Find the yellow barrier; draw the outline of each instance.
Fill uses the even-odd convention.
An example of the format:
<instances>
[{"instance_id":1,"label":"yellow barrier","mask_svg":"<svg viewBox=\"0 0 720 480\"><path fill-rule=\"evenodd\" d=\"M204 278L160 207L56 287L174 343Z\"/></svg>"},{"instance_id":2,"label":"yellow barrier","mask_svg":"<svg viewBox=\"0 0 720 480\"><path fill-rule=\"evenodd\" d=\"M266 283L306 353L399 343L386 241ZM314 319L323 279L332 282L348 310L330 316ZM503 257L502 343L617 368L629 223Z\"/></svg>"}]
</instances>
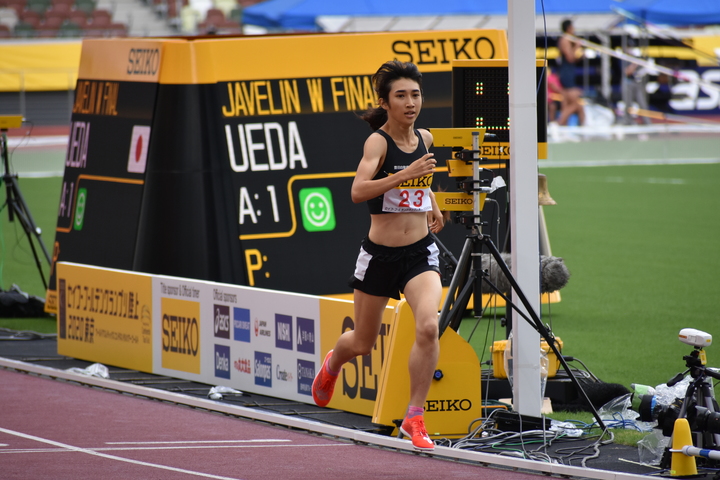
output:
<instances>
[{"instance_id":1,"label":"yellow barrier","mask_svg":"<svg viewBox=\"0 0 720 480\"><path fill-rule=\"evenodd\" d=\"M442 377L433 381L426 401L424 417L428 433L432 437L460 437L468 434L468 426L475 419L481 417L481 371L479 361L472 346L463 339L452 329L446 329L440 339L440 355L436 371L442 372ZM388 352L380 377L380 385L373 415L373 422L378 424L392 426L393 420L402 419L405 413L410 393L407 361L415 338L415 324L412 312L406 301L402 300L396 307L394 327L390 335Z\"/></svg>"},{"instance_id":2,"label":"yellow barrier","mask_svg":"<svg viewBox=\"0 0 720 480\"><path fill-rule=\"evenodd\" d=\"M7 92L30 91L47 91L74 90L77 81L82 42L78 40L65 42L39 43L35 42L4 44L0 46L0 91Z\"/></svg>"}]
</instances>

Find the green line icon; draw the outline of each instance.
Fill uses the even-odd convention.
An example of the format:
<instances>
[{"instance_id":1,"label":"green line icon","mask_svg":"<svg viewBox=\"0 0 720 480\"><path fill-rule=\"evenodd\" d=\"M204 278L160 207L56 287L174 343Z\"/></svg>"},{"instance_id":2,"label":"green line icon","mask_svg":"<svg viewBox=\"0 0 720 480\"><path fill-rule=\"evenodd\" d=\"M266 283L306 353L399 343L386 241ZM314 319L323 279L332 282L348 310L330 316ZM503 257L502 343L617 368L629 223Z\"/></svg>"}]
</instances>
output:
<instances>
[{"instance_id":1,"label":"green line icon","mask_svg":"<svg viewBox=\"0 0 720 480\"><path fill-rule=\"evenodd\" d=\"M307 232L330 231L335 229L336 223L333 203L331 191L325 187L320 187L316 188L304 188L299 191L299 200L303 226Z\"/></svg>"},{"instance_id":2,"label":"green line icon","mask_svg":"<svg viewBox=\"0 0 720 480\"><path fill-rule=\"evenodd\" d=\"M74 218L73 227L74 229L79 231L82 230L84 221L84 215L86 207L87 197L87 190L84 188L79 188L77 195L77 200Z\"/></svg>"}]
</instances>

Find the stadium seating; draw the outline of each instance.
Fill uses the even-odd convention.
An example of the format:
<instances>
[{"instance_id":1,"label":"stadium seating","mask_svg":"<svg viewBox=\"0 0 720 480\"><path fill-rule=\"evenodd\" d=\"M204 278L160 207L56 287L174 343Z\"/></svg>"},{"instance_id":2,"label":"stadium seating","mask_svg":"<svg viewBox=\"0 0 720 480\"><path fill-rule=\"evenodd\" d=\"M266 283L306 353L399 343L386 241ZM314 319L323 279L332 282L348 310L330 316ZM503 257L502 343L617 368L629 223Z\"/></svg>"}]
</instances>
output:
<instances>
[{"instance_id":1,"label":"stadium seating","mask_svg":"<svg viewBox=\"0 0 720 480\"><path fill-rule=\"evenodd\" d=\"M0 38L14 37L23 38L84 37L100 37L127 36L128 30L127 25L113 21L112 15L109 11L102 9L97 9L97 0L0 0Z\"/></svg>"},{"instance_id":2,"label":"stadium seating","mask_svg":"<svg viewBox=\"0 0 720 480\"><path fill-rule=\"evenodd\" d=\"M78 11L82 11L87 14L91 14L95 10L96 6L96 0L75 0L74 5L74 10Z\"/></svg>"},{"instance_id":3,"label":"stadium seating","mask_svg":"<svg viewBox=\"0 0 720 480\"><path fill-rule=\"evenodd\" d=\"M69 37L71 38L78 37L82 37L84 32L82 26L70 20L65 20L60 27L58 31L56 36L65 38Z\"/></svg>"},{"instance_id":4,"label":"stadium seating","mask_svg":"<svg viewBox=\"0 0 720 480\"><path fill-rule=\"evenodd\" d=\"M51 4L50 0L27 0L25 7L25 10L32 11L42 14L47 10L48 10Z\"/></svg>"},{"instance_id":5,"label":"stadium seating","mask_svg":"<svg viewBox=\"0 0 720 480\"><path fill-rule=\"evenodd\" d=\"M0 0L0 6L14 9L18 15L25 9L26 1L28 0Z\"/></svg>"},{"instance_id":6,"label":"stadium seating","mask_svg":"<svg viewBox=\"0 0 720 480\"><path fill-rule=\"evenodd\" d=\"M37 36L37 32L35 26L24 22L20 20L15 26L13 30L13 36L19 38L33 38Z\"/></svg>"},{"instance_id":7,"label":"stadium seating","mask_svg":"<svg viewBox=\"0 0 720 480\"><path fill-rule=\"evenodd\" d=\"M222 10L218 8L212 8L207 11L205 20L198 25L198 33L203 34L234 34L241 33L241 27L239 23L226 18Z\"/></svg>"},{"instance_id":8,"label":"stadium seating","mask_svg":"<svg viewBox=\"0 0 720 480\"><path fill-rule=\"evenodd\" d=\"M84 11L80 10L72 10L69 14L67 18L68 22L76 25L81 28L84 28L87 23L87 15Z\"/></svg>"},{"instance_id":9,"label":"stadium seating","mask_svg":"<svg viewBox=\"0 0 720 480\"><path fill-rule=\"evenodd\" d=\"M114 22L111 13L97 7L98 0L0 0L0 38L15 37L24 38L43 37L107 37L128 35L128 26L122 23ZM175 30L187 35L204 34L242 34L242 12L244 7L257 3L261 0L142 0L146 6L151 6L157 15ZM144 8L138 1L138 8Z\"/></svg>"}]
</instances>

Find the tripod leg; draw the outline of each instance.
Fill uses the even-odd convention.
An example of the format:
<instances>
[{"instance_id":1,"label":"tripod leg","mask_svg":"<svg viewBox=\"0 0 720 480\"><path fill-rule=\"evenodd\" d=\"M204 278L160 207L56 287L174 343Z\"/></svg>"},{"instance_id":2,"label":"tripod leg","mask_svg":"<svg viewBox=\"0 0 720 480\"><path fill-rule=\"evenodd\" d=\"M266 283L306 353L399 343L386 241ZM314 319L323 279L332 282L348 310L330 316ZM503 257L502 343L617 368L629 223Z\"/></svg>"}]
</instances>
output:
<instances>
[{"instance_id":1,"label":"tripod leg","mask_svg":"<svg viewBox=\"0 0 720 480\"><path fill-rule=\"evenodd\" d=\"M476 275L473 272L468 279L467 282L460 292L456 300L455 304L460 306L463 308L454 308L450 314L448 320L448 324L453 330L457 331L461 323L464 311L468 303L477 279Z\"/></svg>"},{"instance_id":2,"label":"tripod leg","mask_svg":"<svg viewBox=\"0 0 720 480\"><path fill-rule=\"evenodd\" d=\"M429 234L438 247L442 253L441 252L441 257L454 268L456 268L458 264L457 260L452 253L439 239L434 233L430 232Z\"/></svg>"},{"instance_id":3,"label":"tripod leg","mask_svg":"<svg viewBox=\"0 0 720 480\"><path fill-rule=\"evenodd\" d=\"M716 402L714 398L709 384L707 381L703 380L700 386L698 394L697 403L699 405L704 402L704 406L711 414L716 412ZM708 441L704 448L716 448L720 447L720 434L716 433L711 434L707 432ZM699 398L701 394L703 398Z\"/></svg>"},{"instance_id":4,"label":"tripod leg","mask_svg":"<svg viewBox=\"0 0 720 480\"><path fill-rule=\"evenodd\" d=\"M473 250L473 239L467 236L457 266L453 276L440 312L439 319L439 336L441 336L452 320L451 310L454 311L460 308L464 309L467 303L458 302L459 298L456 294L459 290L461 286L461 282L466 282L469 275L469 270L471 262L471 254Z\"/></svg>"},{"instance_id":5,"label":"tripod leg","mask_svg":"<svg viewBox=\"0 0 720 480\"><path fill-rule=\"evenodd\" d=\"M4 171L3 178L6 188L6 205L10 205L14 200L12 182L14 178L10 173L7 146L7 137L4 129L0 134L0 155L3 165ZM8 208L8 218L11 223L14 219L14 212L12 208Z\"/></svg>"},{"instance_id":6,"label":"tripod leg","mask_svg":"<svg viewBox=\"0 0 720 480\"><path fill-rule=\"evenodd\" d=\"M40 235L40 229L36 226L17 184L16 177L5 172L4 179L7 189L7 200L9 220L13 221L15 217L19 220L27 237L39 272L46 291L48 286L39 256L32 237L34 236L42 249L49 264L51 263L50 257ZM7 153L3 152L3 157Z\"/></svg>"},{"instance_id":7,"label":"tripod leg","mask_svg":"<svg viewBox=\"0 0 720 480\"><path fill-rule=\"evenodd\" d=\"M21 211L20 217L28 235L31 233L36 237L41 248L49 265L51 262L51 258L41 238L41 230L36 224L26 203L15 178L13 176L12 186L17 207L16 211Z\"/></svg>"},{"instance_id":8,"label":"tripod leg","mask_svg":"<svg viewBox=\"0 0 720 480\"><path fill-rule=\"evenodd\" d=\"M590 407L599 427L604 431L606 427L595 407L590 400L557 347L553 337L542 323L539 317L524 294L501 255L491 240L488 236L483 235L482 238L488 248L510 283L516 293L532 318L532 322L525 318L541 335L546 341L548 345L553 351L576 388Z\"/></svg>"},{"instance_id":9,"label":"tripod leg","mask_svg":"<svg viewBox=\"0 0 720 480\"><path fill-rule=\"evenodd\" d=\"M30 231L30 226L24 212L15 204L10 206L14 210L16 215L22 225L28 239L34 259L42 280L45 290L47 290L48 286L47 281L44 274L42 265L32 237ZM42 240L38 238L38 239L42 247Z\"/></svg>"}]
</instances>

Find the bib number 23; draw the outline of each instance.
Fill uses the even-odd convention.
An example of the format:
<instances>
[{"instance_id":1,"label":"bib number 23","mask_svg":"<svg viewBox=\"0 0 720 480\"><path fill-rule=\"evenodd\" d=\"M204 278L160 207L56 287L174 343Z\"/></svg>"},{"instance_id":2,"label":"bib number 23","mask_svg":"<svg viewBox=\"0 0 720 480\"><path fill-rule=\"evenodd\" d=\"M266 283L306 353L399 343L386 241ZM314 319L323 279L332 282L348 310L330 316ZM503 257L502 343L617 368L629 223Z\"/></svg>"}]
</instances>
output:
<instances>
[{"instance_id":1,"label":"bib number 23","mask_svg":"<svg viewBox=\"0 0 720 480\"><path fill-rule=\"evenodd\" d=\"M401 190L400 193L401 199L399 205L401 207L410 207L412 202L412 207L421 207L423 204L424 190L416 190L412 191L406 190Z\"/></svg>"}]
</instances>

